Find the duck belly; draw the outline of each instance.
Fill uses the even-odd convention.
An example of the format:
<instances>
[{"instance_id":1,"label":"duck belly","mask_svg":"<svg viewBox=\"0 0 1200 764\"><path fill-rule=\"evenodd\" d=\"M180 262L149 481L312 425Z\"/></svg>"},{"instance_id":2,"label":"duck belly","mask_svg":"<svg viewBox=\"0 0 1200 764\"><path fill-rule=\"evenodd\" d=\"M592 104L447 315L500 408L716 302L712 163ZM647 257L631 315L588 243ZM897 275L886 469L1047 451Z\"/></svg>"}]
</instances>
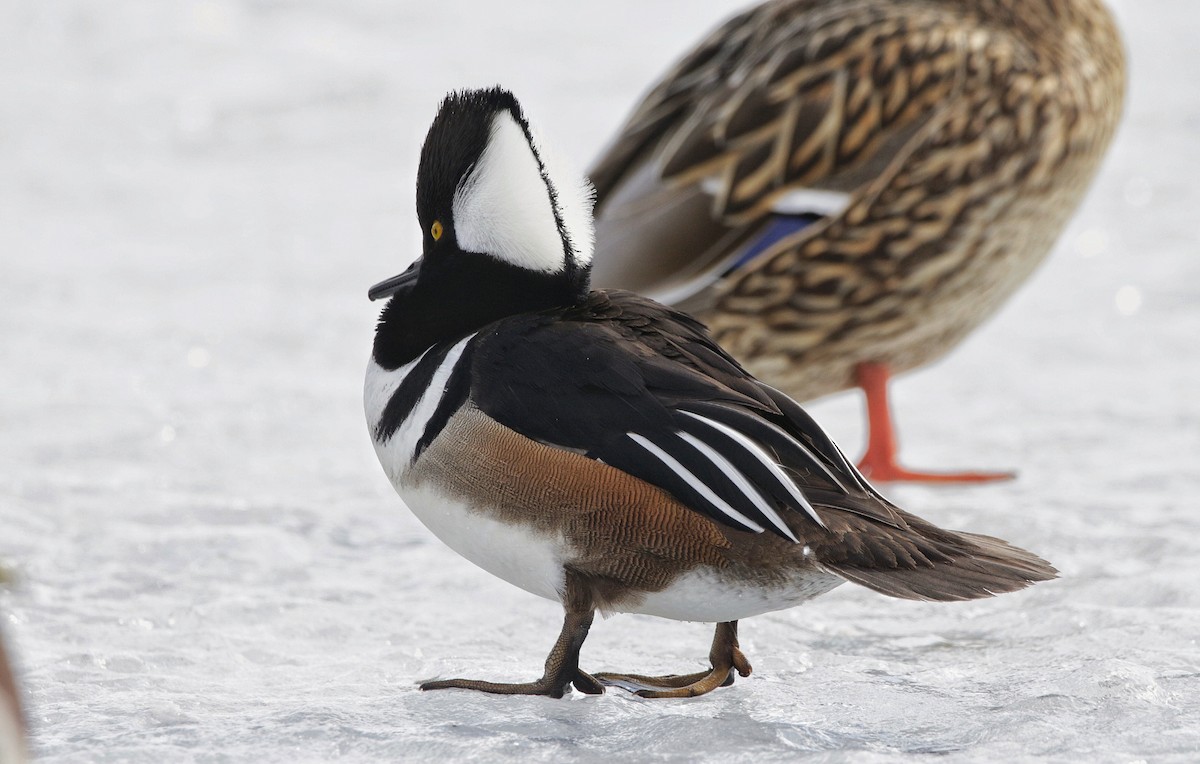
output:
<instances>
[{"instance_id":1,"label":"duck belly","mask_svg":"<svg viewBox=\"0 0 1200 764\"><path fill-rule=\"evenodd\" d=\"M560 601L564 585L563 542L553 534L538 531L526 525L507 523L489 516L461 498L446 494L428 485L411 485L400 482L396 487L400 496L418 519L440 540L464 558L495 576L528 592L555 601Z\"/></svg>"},{"instance_id":2,"label":"duck belly","mask_svg":"<svg viewBox=\"0 0 1200 764\"><path fill-rule=\"evenodd\" d=\"M681 621L714 622L733 621L793 607L833 589L845 581L840 577L820 570L810 569L775 579L768 583L745 579L727 572L705 567L683 573L664 589L618 603L612 608L617 611L650 615Z\"/></svg>"}]
</instances>

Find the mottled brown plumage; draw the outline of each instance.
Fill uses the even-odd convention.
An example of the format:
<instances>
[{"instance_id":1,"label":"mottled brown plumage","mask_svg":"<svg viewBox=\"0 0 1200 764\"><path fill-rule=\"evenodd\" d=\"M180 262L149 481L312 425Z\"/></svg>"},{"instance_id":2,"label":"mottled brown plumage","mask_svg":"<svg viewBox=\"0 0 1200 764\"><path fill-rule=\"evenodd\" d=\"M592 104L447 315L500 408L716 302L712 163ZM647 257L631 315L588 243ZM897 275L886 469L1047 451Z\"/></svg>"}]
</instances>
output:
<instances>
[{"instance_id":1,"label":"mottled brown plumage","mask_svg":"<svg viewBox=\"0 0 1200 764\"><path fill-rule=\"evenodd\" d=\"M590 173L598 191L594 284L674 297L709 325L720 343L756 375L803 400L854 386L857 365L874 361L901 372L939 359L1001 305L1044 258L1086 190L1113 133L1122 106L1125 63L1117 29L1100 0L785 0L759 5L720 27L649 92ZM773 245L767 252L684 300L674 288L708 270L723 271L722 259L763 230L773 205L797 189L847 193L848 207Z\"/></svg>"}]
</instances>

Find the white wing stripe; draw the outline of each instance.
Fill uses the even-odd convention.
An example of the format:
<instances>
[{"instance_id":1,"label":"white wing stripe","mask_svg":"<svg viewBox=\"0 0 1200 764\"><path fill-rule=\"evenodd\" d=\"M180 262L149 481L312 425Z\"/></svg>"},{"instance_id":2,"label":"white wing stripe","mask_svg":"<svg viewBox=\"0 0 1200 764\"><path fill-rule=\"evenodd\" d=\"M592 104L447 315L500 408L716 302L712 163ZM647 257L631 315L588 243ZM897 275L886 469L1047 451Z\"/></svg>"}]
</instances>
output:
<instances>
[{"instance_id":1,"label":"white wing stripe","mask_svg":"<svg viewBox=\"0 0 1200 764\"><path fill-rule=\"evenodd\" d=\"M747 497L776 528L794 542L798 540L773 507L768 504L761 494L737 468L722 455L705 442L688 433L680 431L678 435L698 450L705 456L733 482L741 493Z\"/></svg>"},{"instance_id":2,"label":"white wing stripe","mask_svg":"<svg viewBox=\"0 0 1200 764\"><path fill-rule=\"evenodd\" d=\"M825 466L821 459L810 449L802 442L793 437L777 426L769 421L763 420L763 423L777 432L780 436L789 440L797 447L810 457L814 464L822 470L825 474L835 485L839 486L843 485L845 481L839 478Z\"/></svg>"},{"instance_id":3,"label":"white wing stripe","mask_svg":"<svg viewBox=\"0 0 1200 764\"><path fill-rule=\"evenodd\" d=\"M812 506L792 480L764 449L744 434L725 424L686 410L680 409L681 413L688 415L729 436L756 458L776 477L797 502L821 528L825 525Z\"/></svg>"},{"instance_id":4,"label":"white wing stripe","mask_svg":"<svg viewBox=\"0 0 1200 764\"><path fill-rule=\"evenodd\" d=\"M652 454L687 483L694 488L707 500L720 510L739 523L758 532L765 531L762 526L739 512L720 497L683 465L674 458L648 439L636 433L629 432L628 436L637 443Z\"/></svg>"}]
</instances>

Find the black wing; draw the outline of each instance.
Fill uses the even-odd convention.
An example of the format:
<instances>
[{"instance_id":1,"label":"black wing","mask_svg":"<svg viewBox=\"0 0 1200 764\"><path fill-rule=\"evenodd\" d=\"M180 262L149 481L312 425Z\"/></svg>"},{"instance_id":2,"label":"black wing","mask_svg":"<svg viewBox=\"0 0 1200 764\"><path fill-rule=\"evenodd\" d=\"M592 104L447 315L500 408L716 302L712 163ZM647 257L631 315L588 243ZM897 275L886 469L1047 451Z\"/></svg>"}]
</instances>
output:
<instances>
[{"instance_id":1,"label":"black wing","mask_svg":"<svg viewBox=\"0 0 1200 764\"><path fill-rule=\"evenodd\" d=\"M847 510L894 527L907 525L899 513L872 489L812 419L793 400L754 379L710 338L703 326L692 318L629 292L592 292L586 304L568 310L511 317L479 332L472 354L472 399L486 415L529 438L599 460L668 491L686 505L726 525L753 533L768 530L795 541L804 522L826 527L822 509Z\"/></svg>"}]
</instances>

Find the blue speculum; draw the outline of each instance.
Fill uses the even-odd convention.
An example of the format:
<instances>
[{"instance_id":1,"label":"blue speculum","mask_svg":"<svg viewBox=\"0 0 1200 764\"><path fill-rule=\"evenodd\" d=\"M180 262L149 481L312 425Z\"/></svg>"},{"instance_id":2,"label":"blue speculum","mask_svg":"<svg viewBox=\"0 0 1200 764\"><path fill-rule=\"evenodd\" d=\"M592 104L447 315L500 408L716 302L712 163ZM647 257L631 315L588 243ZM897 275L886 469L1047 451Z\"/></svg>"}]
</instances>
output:
<instances>
[{"instance_id":1,"label":"blue speculum","mask_svg":"<svg viewBox=\"0 0 1200 764\"><path fill-rule=\"evenodd\" d=\"M781 240L800 231L823 217L815 214L802 214L800 215L773 215L762 232L750 242L727 268L722 275L726 275L744 266L765 252Z\"/></svg>"}]
</instances>

